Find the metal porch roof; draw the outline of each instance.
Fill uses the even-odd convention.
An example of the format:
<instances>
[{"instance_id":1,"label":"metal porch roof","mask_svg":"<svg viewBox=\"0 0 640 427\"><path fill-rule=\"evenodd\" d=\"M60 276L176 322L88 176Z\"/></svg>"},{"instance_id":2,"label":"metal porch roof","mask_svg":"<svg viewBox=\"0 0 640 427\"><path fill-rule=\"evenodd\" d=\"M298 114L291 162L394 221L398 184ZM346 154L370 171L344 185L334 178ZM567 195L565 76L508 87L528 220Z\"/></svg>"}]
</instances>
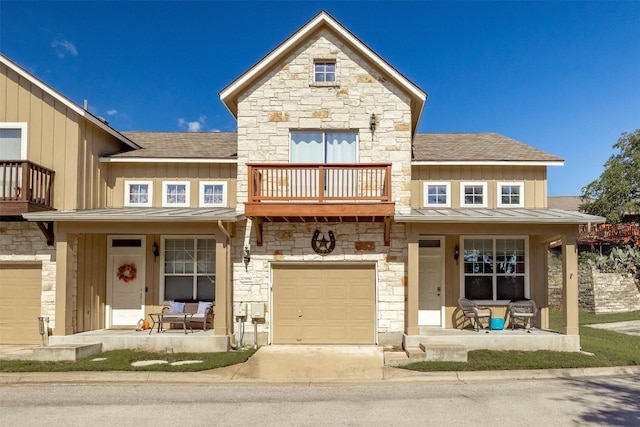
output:
<instances>
[{"instance_id":1,"label":"metal porch roof","mask_svg":"<svg viewBox=\"0 0 640 427\"><path fill-rule=\"evenodd\" d=\"M243 218L234 208L159 208L126 207L122 208L110 208L86 210L36 212L22 215L26 220L33 221L106 222L201 222L222 220L235 222Z\"/></svg>"},{"instance_id":2,"label":"metal porch roof","mask_svg":"<svg viewBox=\"0 0 640 427\"><path fill-rule=\"evenodd\" d=\"M606 218L575 212L556 209L541 209L507 208L494 209L484 208L444 208L440 209L432 208L423 208L421 209L412 209L409 215L396 215L393 219L397 222L462 223L524 223L547 224L573 224L604 223Z\"/></svg>"}]
</instances>

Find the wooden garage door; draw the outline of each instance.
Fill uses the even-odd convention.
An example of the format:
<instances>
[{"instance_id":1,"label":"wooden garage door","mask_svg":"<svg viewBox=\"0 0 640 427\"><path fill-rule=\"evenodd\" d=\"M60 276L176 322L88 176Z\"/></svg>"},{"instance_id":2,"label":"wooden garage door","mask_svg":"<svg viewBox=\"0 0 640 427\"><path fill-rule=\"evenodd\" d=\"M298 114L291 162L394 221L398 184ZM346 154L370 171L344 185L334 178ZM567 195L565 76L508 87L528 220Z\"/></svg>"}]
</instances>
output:
<instances>
[{"instance_id":1,"label":"wooden garage door","mask_svg":"<svg viewBox=\"0 0 640 427\"><path fill-rule=\"evenodd\" d=\"M41 314L41 272L42 268L41 263L0 263L0 344L38 344L40 340L38 318Z\"/></svg>"},{"instance_id":2,"label":"wooden garage door","mask_svg":"<svg viewBox=\"0 0 640 427\"><path fill-rule=\"evenodd\" d=\"M375 267L370 265L346 265L312 266L274 265L273 270L273 331L272 340L274 344L375 344L376 319L375 296Z\"/></svg>"}]
</instances>

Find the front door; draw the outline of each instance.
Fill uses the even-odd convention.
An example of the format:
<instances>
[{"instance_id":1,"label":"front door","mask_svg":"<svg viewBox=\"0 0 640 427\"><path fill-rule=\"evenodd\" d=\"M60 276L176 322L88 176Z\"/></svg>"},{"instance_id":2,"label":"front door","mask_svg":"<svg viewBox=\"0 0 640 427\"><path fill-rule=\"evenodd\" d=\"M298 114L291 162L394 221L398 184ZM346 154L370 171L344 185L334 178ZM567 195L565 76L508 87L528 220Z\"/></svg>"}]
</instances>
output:
<instances>
[{"instance_id":1,"label":"front door","mask_svg":"<svg viewBox=\"0 0 640 427\"><path fill-rule=\"evenodd\" d=\"M145 245L145 237L131 236L122 237L110 236L108 240L109 246L109 259L108 280L110 292L108 296L109 306L107 323L108 327L135 327L139 320L144 318L145 265L144 249Z\"/></svg>"},{"instance_id":2,"label":"front door","mask_svg":"<svg viewBox=\"0 0 640 427\"><path fill-rule=\"evenodd\" d=\"M418 322L419 326L443 326L444 306L444 268L443 239L439 238L432 239L421 239L419 242L419 307Z\"/></svg>"}]
</instances>

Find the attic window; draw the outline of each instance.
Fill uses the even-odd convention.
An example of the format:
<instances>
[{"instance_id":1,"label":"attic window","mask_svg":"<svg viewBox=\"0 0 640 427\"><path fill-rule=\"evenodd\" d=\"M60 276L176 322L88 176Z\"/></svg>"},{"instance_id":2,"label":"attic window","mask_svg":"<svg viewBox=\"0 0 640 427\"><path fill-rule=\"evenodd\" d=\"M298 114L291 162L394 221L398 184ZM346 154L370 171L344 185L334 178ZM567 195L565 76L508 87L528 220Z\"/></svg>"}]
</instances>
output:
<instances>
[{"instance_id":1,"label":"attic window","mask_svg":"<svg viewBox=\"0 0 640 427\"><path fill-rule=\"evenodd\" d=\"M336 60L321 60L314 62L314 83L336 83Z\"/></svg>"}]
</instances>

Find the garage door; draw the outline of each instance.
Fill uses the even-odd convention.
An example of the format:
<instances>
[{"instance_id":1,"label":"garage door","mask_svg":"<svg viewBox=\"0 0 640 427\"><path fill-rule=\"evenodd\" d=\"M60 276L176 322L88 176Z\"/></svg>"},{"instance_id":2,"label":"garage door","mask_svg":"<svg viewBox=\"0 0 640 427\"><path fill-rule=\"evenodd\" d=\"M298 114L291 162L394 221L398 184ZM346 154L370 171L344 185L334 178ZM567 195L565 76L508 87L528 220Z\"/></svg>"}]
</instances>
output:
<instances>
[{"instance_id":1,"label":"garage door","mask_svg":"<svg viewBox=\"0 0 640 427\"><path fill-rule=\"evenodd\" d=\"M0 263L0 344L38 344L40 340L38 318L41 314L41 272L42 268L41 263Z\"/></svg>"},{"instance_id":2,"label":"garage door","mask_svg":"<svg viewBox=\"0 0 640 427\"><path fill-rule=\"evenodd\" d=\"M273 265L273 329L272 340L274 344L375 344L376 320L375 293L375 267L370 265L345 265L311 266Z\"/></svg>"}]
</instances>

